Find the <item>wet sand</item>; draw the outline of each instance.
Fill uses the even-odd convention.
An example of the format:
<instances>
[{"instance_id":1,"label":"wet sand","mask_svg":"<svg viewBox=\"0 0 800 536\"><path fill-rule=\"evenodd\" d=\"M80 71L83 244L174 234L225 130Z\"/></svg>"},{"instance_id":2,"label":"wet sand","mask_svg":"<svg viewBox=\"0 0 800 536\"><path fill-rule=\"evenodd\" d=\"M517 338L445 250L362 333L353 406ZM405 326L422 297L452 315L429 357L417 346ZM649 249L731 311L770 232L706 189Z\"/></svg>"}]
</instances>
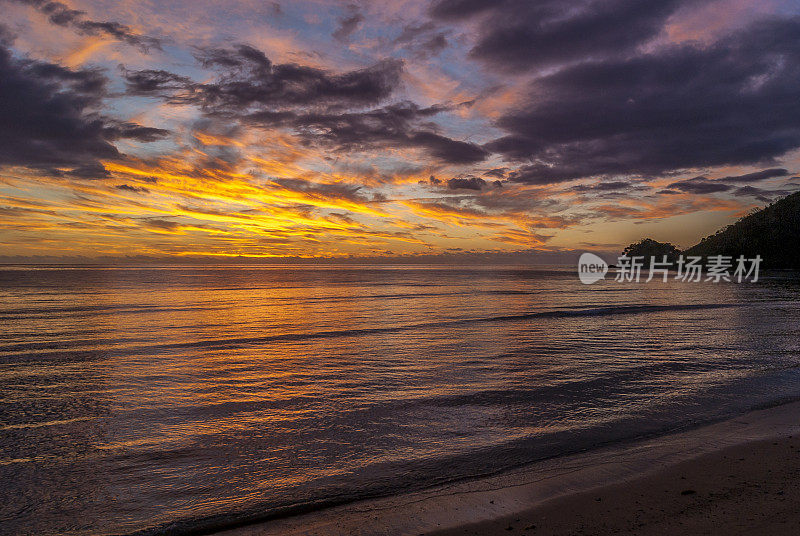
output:
<instances>
[{"instance_id":1,"label":"wet sand","mask_svg":"<svg viewBox=\"0 0 800 536\"><path fill-rule=\"evenodd\" d=\"M679 433L548 460L499 475L398 496L354 503L290 518L271 521L223 532L235 536L272 535L456 535L533 534L537 535L620 534L654 535L681 534L751 534L777 535L800 534L800 402L752 412L730 420Z\"/></svg>"},{"instance_id":2,"label":"wet sand","mask_svg":"<svg viewBox=\"0 0 800 536\"><path fill-rule=\"evenodd\" d=\"M591 535L632 534L646 536L683 534L690 535L800 535L800 438L795 437L755 442L729 448L663 469L639 479L601 487L594 490L552 500L518 513L498 519L435 532L436 536L529 534L536 535Z\"/></svg>"}]
</instances>

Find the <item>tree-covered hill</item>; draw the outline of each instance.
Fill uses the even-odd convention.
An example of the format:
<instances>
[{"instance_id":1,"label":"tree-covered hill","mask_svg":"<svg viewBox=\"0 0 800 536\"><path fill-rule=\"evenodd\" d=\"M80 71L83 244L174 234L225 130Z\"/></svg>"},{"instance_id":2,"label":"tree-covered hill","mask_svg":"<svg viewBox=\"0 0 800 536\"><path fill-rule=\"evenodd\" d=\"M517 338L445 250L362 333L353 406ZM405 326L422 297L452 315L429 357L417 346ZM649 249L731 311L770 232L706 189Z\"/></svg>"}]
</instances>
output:
<instances>
[{"instance_id":1,"label":"tree-covered hill","mask_svg":"<svg viewBox=\"0 0 800 536\"><path fill-rule=\"evenodd\" d=\"M751 213L733 224L721 229L715 234L705 238L698 244L684 251L684 255L693 255L706 257L711 255L744 256L751 259L760 254L763 260L761 265L766 268L789 268L800 269L800 191L779 200L760 210Z\"/></svg>"}]
</instances>

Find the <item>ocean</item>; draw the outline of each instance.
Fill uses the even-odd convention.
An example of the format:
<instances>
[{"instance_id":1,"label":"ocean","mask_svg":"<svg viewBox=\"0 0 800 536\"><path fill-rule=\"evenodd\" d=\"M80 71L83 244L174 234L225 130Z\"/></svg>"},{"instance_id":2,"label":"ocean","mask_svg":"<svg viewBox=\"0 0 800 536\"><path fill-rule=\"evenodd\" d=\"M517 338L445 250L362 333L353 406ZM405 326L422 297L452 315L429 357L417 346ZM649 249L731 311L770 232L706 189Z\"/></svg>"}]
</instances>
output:
<instances>
[{"instance_id":1,"label":"ocean","mask_svg":"<svg viewBox=\"0 0 800 536\"><path fill-rule=\"evenodd\" d=\"M197 533L492 474L539 460L692 427L800 397L800 278L796 272L765 274L758 283L620 283L609 279L587 287L579 282L575 267L351 266L220 266L106 267L4 266L0 274L0 533L45 535Z\"/></svg>"}]
</instances>

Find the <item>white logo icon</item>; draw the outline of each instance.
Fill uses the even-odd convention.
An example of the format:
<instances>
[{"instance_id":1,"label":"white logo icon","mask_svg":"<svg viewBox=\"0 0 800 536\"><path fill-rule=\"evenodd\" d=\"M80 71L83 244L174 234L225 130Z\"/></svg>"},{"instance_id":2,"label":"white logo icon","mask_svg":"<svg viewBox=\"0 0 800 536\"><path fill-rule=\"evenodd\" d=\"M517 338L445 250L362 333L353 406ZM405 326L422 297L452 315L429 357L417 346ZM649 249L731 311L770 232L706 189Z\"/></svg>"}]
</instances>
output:
<instances>
[{"instance_id":1,"label":"white logo icon","mask_svg":"<svg viewBox=\"0 0 800 536\"><path fill-rule=\"evenodd\" d=\"M609 269L608 264L600 257L591 253L586 252L580 256L578 264L580 281L584 284L592 284L604 278Z\"/></svg>"}]
</instances>

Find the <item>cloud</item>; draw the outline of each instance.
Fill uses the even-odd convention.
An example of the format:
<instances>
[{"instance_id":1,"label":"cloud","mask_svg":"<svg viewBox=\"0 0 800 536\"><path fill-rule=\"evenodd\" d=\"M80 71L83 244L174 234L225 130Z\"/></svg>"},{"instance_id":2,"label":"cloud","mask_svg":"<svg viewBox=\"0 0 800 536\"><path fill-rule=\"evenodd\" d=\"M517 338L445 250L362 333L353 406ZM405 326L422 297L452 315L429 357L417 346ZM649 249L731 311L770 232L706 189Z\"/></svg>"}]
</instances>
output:
<instances>
[{"instance_id":1,"label":"cloud","mask_svg":"<svg viewBox=\"0 0 800 536\"><path fill-rule=\"evenodd\" d=\"M136 193L146 194L150 192L148 188L142 187L134 186L126 184L123 184L115 186L116 189L129 192Z\"/></svg>"},{"instance_id":2,"label":"cloud","mask_svg":"<svg viewBox=\"0 0 800 536\"><path fill-rule=\"evenodd\" d=\"M483 0L435 0L430 7L430 13L433 17L446 20L461 20L496 9L499 10L511 5L513 3L506 0L497 0L493 1Z\"/></svg>"},{"instance_id":3,"label":"cloud","mask_svg":"<svg viewBox=\"0 0 800 536\"><path fill-rule=\"evenodd\" d=\"M400 137L397 141L408 146L425 148L433 157L446 162L456 164L466 164L479 162L485 159L488 154L485 150L473 143L455 140L434 132L423 130L409 133Z\"/></svg>"},{"instance_id":4,"label":"cloud","mask_svg":"<svg viewBox=\"0 0 800 536\"><path fill-rule=\"evenodd\" d=\"M790 174L787 169L779 168L771 168L756 172L735 176L727 176L717 180L736 183L748 183L761 181L773 178L786 176Z\"/></svg>"},{"instance_id":5,"label":"cloud","mask_svg":"<svg viewBox=\"0 0 800 536\"><path fill-rule=\"evenodd\" d=\"M509 180L537 184L553 183L591 176L661 174L687 168L750 164L770 161L800 146L800 89L800 18L760 20L706 48L696 44L664 47L649 53L622 59L611 59L570 66L533 81L528 103L501 116L496 124L508 133L483 147L525 164L508 176Z\"/></svg>"},{"instance_id":6,"label":"cloud","mask_svg":"<svg viewBox=\"0 0 800 536\"><path fill-rule=\"evenodd\" d=\"M66 175L82 178L101 177L107 175L99 160L118 158L122 156L112 142L123 138L147 142L165 137L167 131L109 118L98 113L106 93L107 80L101 71L93 69L72 70L56 64L28 59L15 59L7 46L0 46L0 116L0 166L19 166L46 171L55 176Z\"/></svg>"},{"instance_id":7,"label":"cloud","mask_svg":"<svg viewBox=\"0 0 800 536\"><path fill-rule=\"evenodd\" d=\"M591 59L600 59L627 54L659 34L668 18L684 5L701 3L697 0L663 0L659 2L643 2L639 0L614 0L567 2L556 0L545 0L534 2L519 0L482 1L478 0L436 0L428 11L434 19L442 21L458 21L478 17L484 17L480 24L477 41L469 54L494 68L511 72Z\"/></svg>"},{"instance_id":8,"label":"cloud","mask_svg":"<svg viewBox=\"0 0 800 536\"><path fill-rule=\"evenodd\" d=\"M0 23L0 46L7 47L11 46L15 40L17 36L8 28L4 25Z\"/></svg>"},{"instance_id":9,"label":"cloud","mask_svg":"<svg viewBox=\"0 0 800 536\"><path fill-rule=\"evenodd\" d=\"M180 228L180 224L176 222L170 220L155 218L147 218L142 221L142 225L145 227L168 231L175 231Z\"/></svg>"},{"instance_id":10,"label":"cloud","mask_svg":"<svg viewBox=\"0 0 800 536\"><path fill-rule=\"evenodd\" d=\"M429 21L421 24L408 24L403 27L401 33L394 39L394 43L399 44L407 44L412 42L436 29L436 26L433 22Z\"/></svg>"},{"instance_id":11,"label":"cloud","mask_svg":"<svg viewBox=\"0 0 800 536\"><path fill-rule=\"evenodd\" d=\"M445 34L440 32L423 41L419 46L418 50L429 55L436 55L448 46L448 42Z\"/></svg>"},{"instance_id":12,"label":"cloud","mask_svg":"<svg viewBox=\"0 0 800 536\"><path fill-rule=\"evenodd\" d=\"M683 192L699 194L709 194L730 191L733 187L727 184L714 180L710 180L703 176L699 176L691 179L675 182L669 185L667 189L674 190L678 190Z\"/></svg>"},{"instance_id":13,"label":"cloud","mask_svg":"<svg viewBox=\"0 0 800 536\"><path fill-rule=\"evenodd\" d=\"M727 176L712 180L704 176L700 176L675 182L667 186L667 190L661 193L674 193L678 191L690 193L703 194L730 192L737 196L754 196L762 198L773 193L783 193L783 190L770 191L754 187L748 184L778 177L789 176L788 170L781 168L771 168L760 171L736 176ZM745 183L749 185L739 188L735 185Z\"/></svg>"},{"instance_id":14,"label":"cloud","mask_svg":"<svg viewBox=\"0 0 800 536\"><path fill-rule=\"evenodd\" d=\"M484 194L474 196L462 195L442 198L436 201L426 201L408 200L401 202L417 215L453 225L480 228L501 232L511 229L522 230L527 232L537 229L564 229L573 225L579 221L580 217L553 214L543 215L535 215L530 212L538 203L529 199L505 199L501 197Z\"/></svg>"},{"instance_id":15,"label":"cloud","mask_svg":"<svg viewBox=\"0 0 800 536\"><path fill-rule=\"evenodd\" d=\"M242 118L251 125L289 128L309 142L325 142L342 151L350 151L381 147L402 147L422 149L435 158L449 163L464 164L479 162L487 157L488 153L477 144L451 139L434 131L426 119L441 112L444 108L436 106L423 108L409 102L402 102L367 111L318 113L298 111L272 112L258 112Z\"/></svg>"},{"instance_id":16,"label":"cloud","mask_svg":"<svg viewBox=\"0 0 800 536\"><path fill-rule=\"evenodd\" d=\"M356 203L365 204L383 201L382 197L376 194L370 195L365 194L361 186L343 183L317 183L300 179L293 179L284 178L280 179L273 179L273 183L289 191L302 193L307 198L312 199L316 198L321 199L344 200Z\"/></svg>"},{"instance_id":17,"label":"cloud","mask_svg":"<svg viewBox=\"0 0 800 536\"><path fill-rule=\"evenodd\" d=\"M85 12L72 9L65 4L57 1L43 0L13 0L19 3L30 6L45 15L51 23L59 26L72 28L82 35L97 35L104 34L135 47L147 53L152 49L162 50L162 41L157 38L137 33L127 26L118 22L108 21L96 21L85 18Z\"/></svg>"},{"instance_id":18,"label":"cloud","mask_svg":"<svg viewBox=\"0 0 800 536\"><path fill-rule=\"evenodd\" d=\"M105 138L110 140L127 139L132 139L143 142L153 142L163 138L167 135L169 131L157 128L143 126L135 123L115 120L108 118L104 118L105 125L103 131Z\"/></svg>"},{"instance_id":19,"label":"cloud","mask_svg":"<svg viewBox=\"0 0 800 536\"><path fill-rule=\"evenodd\" d=\"M343 42L348 41L350 37L359 27L364 20L364 16L360 13L356 12L349 16L338 18L338 26L332 35L336 40Z\"/></svg>"},{"instance_id":20,"label":"cloud","mask_svg":"<svg viewBox=\"0 0 800 536\"><path fill-rule=\"evenodd\" d=\"M260 50L243 44L230 48L207 48L198 50L196 57L205 68L218 69L219 76L216 81L201 83L164 70L122 71L131 94L155 96L176 104L197 104L210 113L233 112L255 107L277 109L312 105L359 106L374 104L388 98L399 83L403 65L401 60L384 60L368 68L337 74L324 70L291 63L274 65Z\"/></svg>"},{"instance_id":21,"label":"cloud","mask_svg":"<svg viewBox=\"0 0 800 536\"><path fill-rule=\"evenodd\" d=\"M615 191L629 188L632 185L626 181L613 181L609 182L604 182L588 185L578 185L573 187L572 190L580 192L609 191Z\"/></svg>"},{"instance_id":22,"label":"cloud","mask_svg":"<svg viewBox=\"0 0 800 536\"><path fill-rule=\"evenodd\" d=\"M474 177L468 177L466 178L452 178L447 181L447 185L449 189L464 189L481 191L487 184L486 181L480 178Z\"/></svg>"},{"instance_id":23,"label":"cloud","mask_svg":"<svg viewBox=\"0 0 800 536\"><path fill-rule=\"evenodd\" d=\"M194 84L190 78L159 69L151 69L135 71L128 71L123 68L123 74L130 94L141 96L159 96L175 103L182 102L191 97L186 92L192 93Z\"/></svg>"},{"instance_id":24,"label":"cloud","mask_svg":"<svg viewBox=\"0 0 800 536\"><path fill-rule=\"evenodd\" d=\"M504 168L497 168L491 169L483 173L483 175L488 176L494 177L500 179L504 179L506 176L507 171L508 173L508 168L502 167Z\"/></svg>"},{"instance_id":25,"label":"cloud","mask_svg":"<svg viewBox=\"0 0 800 536\"><path fill-rule=\"evenodd\" d=\"M768 196L771 192L755 187L751 186L746 186L738 188L734 191L734 195L739 196L745 196L754 197L763 202L767 202L771 199Z\"/></svg>"},{"instance_id":26,"label":"cloud","mask_svg":"<svg viewBox=\"0 0 800 536\"><path fill-rule=\"evenodd\" d=\"M442 106L421 107L409 102L400 102L368 110L362 108L386 100L399 84L403 65L399 60L385 60L367 68L338 74L295 64L273 64L262 52L247 45L239 45L230 49L203 49L196 55L204 67L220 69L218 80L200 84L186 77L162 70L123 71L130 94L156 97L172 104L196 104L208 115L230 120L237 120L256 127L289 129L309 144L320 143L344 151L391 147L420 148L436 159L449 163L464 164L479 162L488 157L488 152L477 144L452 139L440 133L429 118L448 109Z\"/></svg>"},{"instance_id":27,"label":"cloud","mask_svg":"<svg viewBox=\"0 0 800 536\"><path fill-rule=\"evenodd\" d=\"M490 185L495 188L503 188L503 182L499 180L489 181L474 176L450 178L444 181L431 175L427 181L418 181L418 184L424 186L431 186L440 190L443 184L445 189L452 190L466 190L483 191L486 187ZM478 202L477 197L474 201Z\"/></svg>"},{"instance_id":28,"label":"cloud","mask_svg":"<svg viewBox=\"0 0 800 536\"><path fill-rule=\"evenodd\" d=\"M428 21L429 22L414 24L408 24L404 26L400 34L393 40L393 44L409 51L414 54L416 58L423 59L437 55L449 45L446 31L440 31L435 23Z\"/></svg>"}]
</instances>

